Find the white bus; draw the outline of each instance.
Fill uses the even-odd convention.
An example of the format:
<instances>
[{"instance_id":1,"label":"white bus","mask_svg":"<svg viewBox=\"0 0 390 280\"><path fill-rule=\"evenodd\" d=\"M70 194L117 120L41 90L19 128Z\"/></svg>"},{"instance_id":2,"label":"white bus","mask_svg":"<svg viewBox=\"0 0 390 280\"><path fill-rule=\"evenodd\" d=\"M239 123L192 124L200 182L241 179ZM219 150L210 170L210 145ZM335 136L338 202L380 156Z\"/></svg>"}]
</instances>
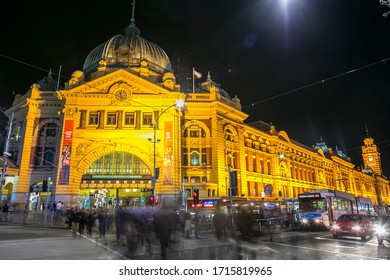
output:
<instances>
[{"instance_id":1,"label":"white bus","mask_svg":"<svg viewBox=\"0 0 390 280\"><path fill-rule=\"evenodd\" d=\"M357 206L355 197L351 194L339 191L326 189L324 190L315 190L308 193L300 194L298 195L299 209L298 213L300 226L306 228L330 228L332 224L341 214L350 213L357 213Z\"/></svg>"}]
</instances>

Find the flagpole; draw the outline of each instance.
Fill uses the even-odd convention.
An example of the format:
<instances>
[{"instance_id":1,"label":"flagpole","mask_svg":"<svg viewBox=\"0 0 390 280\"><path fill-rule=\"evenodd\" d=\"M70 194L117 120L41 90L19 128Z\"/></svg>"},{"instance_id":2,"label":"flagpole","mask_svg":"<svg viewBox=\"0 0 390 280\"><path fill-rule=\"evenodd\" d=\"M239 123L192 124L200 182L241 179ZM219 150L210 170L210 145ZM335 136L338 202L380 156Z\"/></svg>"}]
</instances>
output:
<instances>
[{"instance_id":1,"label":"flagpole","mask_svg":"<svg viewBox=\"0 0 390 280\"><path fill-rule=\"evenodd\" d=\"M193 91L192 91L194 94L195 90L195 84L194 79L195 81L194 72L194 68L193 66L192 73L192 77L193 87Z\"/></svg>"}]
</instances>

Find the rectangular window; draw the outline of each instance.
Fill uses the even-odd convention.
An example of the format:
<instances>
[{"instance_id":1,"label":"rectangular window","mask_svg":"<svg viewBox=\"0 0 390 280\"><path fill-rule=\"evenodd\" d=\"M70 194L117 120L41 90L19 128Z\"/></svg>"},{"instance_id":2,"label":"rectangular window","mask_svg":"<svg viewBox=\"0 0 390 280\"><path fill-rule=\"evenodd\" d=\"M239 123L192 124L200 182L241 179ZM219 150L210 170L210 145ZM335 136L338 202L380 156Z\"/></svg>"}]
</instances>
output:
<instances>
[{"instance_id":1,"label":"rectangular window","mask_svg":"<svg viewBox=\"0 0 390 280\"><path fill-rule=\"evenodd\" d=\"M200 183L200 178L198 177L191 177L191 183Z\"/></svg>"},{"instance_id":2,"label":"rectangular window","mask_svg":"<svg viewBox=\"0 0 390 280\"><path fill-rule=\"evenodd\" d=\"M54 156L55 148L53 147L45 147L44 157L43 161L43 165L52 165L54 161Z\"/></svg>"},{"instance_id":3,"label":"rectangular window","mask_svg":"<svg viewBox=\"0 0 390 280\"><path fill-rule=\"evenodd\" d=\"M193 138L199 138L199 130L190 130L190 137Z\"/></svg>"},{"instance_id":4,"label":"rectangular window","mask_svg":"<svg viewBox=\"0 0 390 280\"><path fill-rule=\"evenodd\" d=\"M125 125L131 125L131 126L135 124L135 113L133 112L126 112L125 115Z\"/></svg>"},{"instance_id":5,"label":"rectangular window","mask_svg":"<svg viewBox=\"0 0 390 280\"><path fill-rule=\"evenodd\" d=\"M206 148L202 148L201 151L202 152L201 155L202 165L205 166L206 166L207 162L207 157Z\"/></svg>"},{"instance_id":6,"label":"rectangular window","mask_svg":"<svg viewBox=\"0 0 390 280\"><path fill-rule=\"evenodd\" d=\"M89 120L88 124L91 125L97 125L98 123L98 112L90 112L89 115Z\"/></svg>"},{"instance_id":7,"label":"rectangular window","mask_svg":"<svg viewBox=\"0 0 390 280\"><path fill-rule=\"evenodd\" d=\"M145 125L151 125L152 123L152 118L153 120L152 113L150 112L146 112L144 113L143 114L143 120L142 124Z\"/></svg>"},{"instance_id":8,"label":"rectangular window","mask_svg":"<svg viewBox=\"0 0 390 280\"><path fill-rule=\"evenodd\" d=\"M183 166L188 166L188 150L189 149L185 148L183 150Z\"/></svg>"},{"instance_id":9,"label":"rectangular window","mask_svg":"<svg viewBox=\"0 0 390 280\"><path fill-rule=\"evenodd\" d=\"M117 119L117 113L113 112L109 112L107 115L107 125L116 125Z\"/></svg>"},{"instance_id":10,"label":"rectangular window","mask_svg":"<svg viewBox=\"0 0 390 280\"><path fill-rule=\"evenodd\" d=\"M35 161L35 165L41 165L42 163L43 150L42 147L38 147L36 148Z\"/></svg>"},{"instance_id":11,"label":"rectangular window","mask_svg":"<svg viewBox=\"0 0 390 280\"><path fill-rule=\"evenodd\" d=\"M252 171L255 172L257 171L257 164L256 157L252 157Z\"/></svg>"}]
</instances>

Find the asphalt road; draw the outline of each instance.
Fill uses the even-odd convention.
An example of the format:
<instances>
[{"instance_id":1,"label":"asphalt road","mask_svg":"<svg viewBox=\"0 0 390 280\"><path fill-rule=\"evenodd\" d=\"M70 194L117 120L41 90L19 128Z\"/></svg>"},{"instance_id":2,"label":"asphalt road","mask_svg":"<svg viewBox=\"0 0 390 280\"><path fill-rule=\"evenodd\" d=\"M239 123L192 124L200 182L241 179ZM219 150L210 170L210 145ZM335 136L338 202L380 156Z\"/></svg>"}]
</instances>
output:
<instances>
[{"instance_id":1,"label":"asphalt road","mask_svg":"<svg viewBox=\"0 0 390 280\"><path fill-rule=\"evenodd\" d=\"M332 235L326 231L310 232L285 230L271 235L266 233L258 237L252 237L250 241L241 241L239 237L217 240L211 231L201 232L199 238L192 237L188 239L177 232L176 241L169 244L168 253L168 259L173 260L238 260L243 259L254 260L390 260L390 244L385 242L385 246L378 246L375 237L364 242L357 238L343 238L333 239ZM0 223L0 260L126 260L130 259L139 260L161 260L159 241L154 238L152 245L152 256L148 253L145 246L138 245L134 251L130 252L126 246L116 240L114 232L109 232L105 238L97 238L97 233L93 232L92 239L85 236L73 239L71 232L62 228L52 228Z\"/></svg>"}]
</instances>

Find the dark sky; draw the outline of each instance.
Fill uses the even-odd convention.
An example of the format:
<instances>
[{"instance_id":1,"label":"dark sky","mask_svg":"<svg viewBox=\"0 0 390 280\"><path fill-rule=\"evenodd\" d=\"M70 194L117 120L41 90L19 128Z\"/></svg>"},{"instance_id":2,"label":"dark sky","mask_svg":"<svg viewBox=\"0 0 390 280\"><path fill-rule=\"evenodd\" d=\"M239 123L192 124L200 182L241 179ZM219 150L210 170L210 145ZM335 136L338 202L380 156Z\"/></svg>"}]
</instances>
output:
<instances>
[{"instance_id":1,"label":"dark sky","mask_svg":"<svg viewBox=\"0 0 390 280\"><path fill-rule=\"evenodd\" d=\"M192 66L205 76L209 70L213 80L218 83L232 96L236 95L240 98L243 110L250 115L249 121L263 120L268 123L272 122L278 130L284 130L291 138L309 146L319 141L321 137L331 147L337 147L350 156L355 164L361 165L361 152L366 126L380 148L384 174L390 177L390 60L385 63L390 57L390 19L381 15L390 9L379 4L379 0L289 0L263 0L137 0L135 13L136 24L141 31L141 36L163 48L171 58L178 56L191 54ZM93 48L122 32L130 24L131 10L131 0L116 0L102 4L98 1L56 1L49 5L43 1L14 1L4 0L0 5L3 15L0 19L0 107L9 107L13 99L13 92L24 94L29 86L46 75L46 71L51 69L56 73L62 67L62 85L75 70L81 70L86 57Z\"/></svg>"}]
</instances>

